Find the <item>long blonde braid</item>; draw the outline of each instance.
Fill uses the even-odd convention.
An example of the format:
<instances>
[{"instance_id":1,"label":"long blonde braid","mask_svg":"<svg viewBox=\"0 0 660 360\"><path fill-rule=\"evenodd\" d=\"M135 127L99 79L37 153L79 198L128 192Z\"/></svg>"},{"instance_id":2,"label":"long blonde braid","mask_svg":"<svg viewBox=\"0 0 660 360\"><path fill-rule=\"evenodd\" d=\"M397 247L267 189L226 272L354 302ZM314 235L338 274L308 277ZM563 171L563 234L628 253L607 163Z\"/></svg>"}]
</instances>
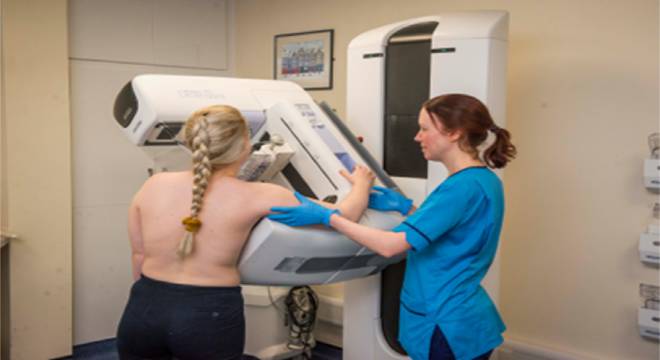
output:
<instances>
[{"instance_id":1,"label":"long blonde braid","mask_svg":"<svg viewBox=\"0 0 660 360\"><path fill-rule=\"evenodd\" d=\"M216 105L199 110L192 114L186 123L184 134L186 142L192 153L193 177L193 183L191 211L190 215L182 220L186 232L177 249L177 254L182 258L192 253L195 236L199 230L202 224L198 216L201 210L204 197L210 177L215 168L229 164L239 159L245 148L245 142L247 134L247 124L239 111L232 107L221 105Z\"/></svg>"},{"instance_id":2,"label":"long blonde braid","mask_svg":"<svg viewBox=\"0 0 660 360\"><path fill-rule=\"evenodd\" d=\"M201 226L198 216L202 206L203 197L208 185L208 179L212 172L212 167L209 158L209 149L208 121L204 115L197 120L192 129L193 137L191 147L192 152L193 174L193 192L191 208L191 215L182 221L186 229L186 233L179 245L177 252L180 257L184 257L192 253L194 237Z\"/></svg>"}]
</instances>

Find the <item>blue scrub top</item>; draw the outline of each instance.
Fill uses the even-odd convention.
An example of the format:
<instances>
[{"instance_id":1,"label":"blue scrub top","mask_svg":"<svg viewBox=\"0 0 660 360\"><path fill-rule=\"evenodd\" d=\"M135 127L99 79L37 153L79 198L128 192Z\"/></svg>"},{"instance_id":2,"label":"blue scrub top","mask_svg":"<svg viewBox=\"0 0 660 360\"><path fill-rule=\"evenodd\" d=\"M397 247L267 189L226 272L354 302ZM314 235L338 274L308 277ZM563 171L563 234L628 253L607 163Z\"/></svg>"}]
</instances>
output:
<instances>
[{"instance_id":1,"label":"blue scrub top","mask_svg":"<svg viewBox=\"0 0 660 360\"><path fill-rule=\"evenodd\" d=\"M415 212L392 231L405 233L407 242L413 247L407 254L407 264L400 299L399 340L413 360L428 360L432 335L437 325L443 333L457 360L470 360L495 348L503 342L502 333L505 327L492 301L480 284L495 256L503 218L504 204L502 184L498 177L487 167L469 167L451 175L432 192Z\"/></svg>"}]
</instances>

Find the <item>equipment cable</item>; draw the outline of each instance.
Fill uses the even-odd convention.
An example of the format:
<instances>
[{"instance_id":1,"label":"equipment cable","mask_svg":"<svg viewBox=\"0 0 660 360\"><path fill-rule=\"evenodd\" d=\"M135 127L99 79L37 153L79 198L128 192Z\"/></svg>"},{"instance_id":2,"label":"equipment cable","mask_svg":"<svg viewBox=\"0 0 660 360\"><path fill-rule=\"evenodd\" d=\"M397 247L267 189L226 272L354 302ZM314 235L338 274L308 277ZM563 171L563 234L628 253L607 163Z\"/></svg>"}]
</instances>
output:
<instances>
[{"instance_id":1,"label":"equipment cable","mask_svg":"<svg viewBox=\"0 0 660 360\"><path fill-rule=\"evenodd\" d=\"M318 308L319 302L318 296L310 287L306 286L296 286L290 289L285 302L288 311L289 327L289 341L287 345L289 349L301 349L302 353L303 359L308 360L312 358L311 350L315 345L315 340L312 332L316 321L316 313Z\"/></svg>"}]
</instances>

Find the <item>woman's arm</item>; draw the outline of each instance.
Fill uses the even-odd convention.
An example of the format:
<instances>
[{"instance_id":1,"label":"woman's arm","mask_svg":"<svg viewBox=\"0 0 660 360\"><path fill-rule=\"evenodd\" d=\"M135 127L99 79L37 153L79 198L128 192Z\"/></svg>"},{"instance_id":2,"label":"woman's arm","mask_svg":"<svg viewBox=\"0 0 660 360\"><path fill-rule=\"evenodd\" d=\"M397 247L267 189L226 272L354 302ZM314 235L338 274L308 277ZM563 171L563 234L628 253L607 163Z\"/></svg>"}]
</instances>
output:
<instances>
[{"instance_id":1,"label":"woman's arm","mask_svg":"<svg viewBox=\"0 0 660 360\"><path fill-rule=\"evenodd\" d=\"M352 184L352 188L345 198L336 205L334 206L329 206L333 204L322 203L324 206L336 208L339 210L343 217L356 222L358 221L368 206L369 196L370 190L374 180L374 175L367 167L360 165L356 165L354 171L350 174L342 169L341 174Z\"/></svg>"},{"instance_id":2,"label":"woman's arm","mask_svg":"<svg viewBox=\"0 0 660 360\"><path fill-rule=\"evenodd\" d=\"M406 234L402 232L396 232L386 231L369 227L356 223L334 213L330 218L330 226L348 237L354 241L366 247L384 257L388 258L404 252L412 248L406 240Z\"/></svg>"},{"instance_id":3,"label":"woman's arm","mask_svg":"<svg viewBox=\"0 0 660 360\"><path fill-rule=\"evenodd\" d=\"M370 189L374 178L373 173L367 168L358 164L351 175L343 169L340 173L352 184L351 191L337 204L326 202L319 200L308 198L306 199L330 209L338 209L344 217L356 221L360 218L367 207ZM270 183L251 183L255 188L254 194L256 195L255 199L261 199L261 201L254 202L258 207L257 211L260 217L267 215L271 212L271 207L294 206L301 204L292 191L282 186Z\"/></svg>"}]
</instances>

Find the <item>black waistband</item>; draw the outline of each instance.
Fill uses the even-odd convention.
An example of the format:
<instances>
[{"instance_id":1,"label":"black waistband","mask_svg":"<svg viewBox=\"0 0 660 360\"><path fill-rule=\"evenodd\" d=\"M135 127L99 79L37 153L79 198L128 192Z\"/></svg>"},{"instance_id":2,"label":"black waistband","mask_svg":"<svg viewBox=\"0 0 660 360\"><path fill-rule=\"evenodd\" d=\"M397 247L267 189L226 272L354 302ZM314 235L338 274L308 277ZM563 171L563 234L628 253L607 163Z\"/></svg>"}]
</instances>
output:
<instances>
[{"instance_id":1,"label":"black waistband","mask_svg":"<svg viewBox=\"0 0 660 360\"><path fill-rule=\"evenodd\" d=\"M214 294L223 293L228 293L226 294L234 293L241 294L241 286L209 286L195 285L171 283L169 282L153 279L141 274L141 278L137 281L143 285L164 290L175 291L195 292L216 293Z\"/></svg>"}]
</instances>

